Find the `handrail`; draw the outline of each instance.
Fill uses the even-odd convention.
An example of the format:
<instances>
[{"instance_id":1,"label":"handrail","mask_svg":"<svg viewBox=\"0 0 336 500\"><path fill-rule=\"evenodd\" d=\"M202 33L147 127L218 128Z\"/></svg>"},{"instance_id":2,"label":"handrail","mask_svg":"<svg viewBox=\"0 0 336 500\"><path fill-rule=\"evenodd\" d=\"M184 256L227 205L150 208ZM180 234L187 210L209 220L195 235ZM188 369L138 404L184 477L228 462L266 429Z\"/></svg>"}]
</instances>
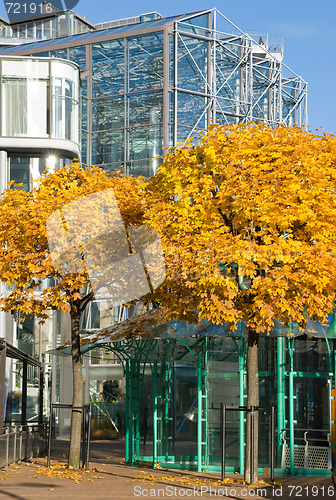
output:
<instances>
[{"instance_id":1,"label":"handrail","mask_svg":"<svg viewBox=\"0 0 336 500\"><path fill-rule=\"evenodd\" d=\"M46 451L48 430L48 426L45 422L44 424L28 425L13 425L4 427L4 432L0 436L0 443L2 442L6 448L5 459L0 460L0 468L6 467L10 464L18 462L22 460L29 459L38 456Z\"/></svg>"}]
</instances>

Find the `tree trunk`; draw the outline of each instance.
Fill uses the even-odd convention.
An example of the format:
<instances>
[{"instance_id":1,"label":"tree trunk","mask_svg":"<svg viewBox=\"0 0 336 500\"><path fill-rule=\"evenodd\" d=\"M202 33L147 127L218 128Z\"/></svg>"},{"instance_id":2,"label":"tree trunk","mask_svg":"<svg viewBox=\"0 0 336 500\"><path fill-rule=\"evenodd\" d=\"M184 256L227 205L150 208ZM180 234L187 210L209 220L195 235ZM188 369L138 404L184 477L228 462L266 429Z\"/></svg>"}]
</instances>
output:
<instances>
[{"instance_id":1,"label":"tree trunk","mask_svg":"<svg viewBox=\"0 0 336 500\"><path fill-rule=\"evenodd\" d=\"M72 359L73 381L73 388L72 411L71 422L70 445L68 464L68 466L78 469L80 465L81 437L82 414L83 396L82 365L81 361L80 348L79 323L79 317L78 313L71 313L71 325L72 347Z\"/></svg>"},{"instance_id":2,"label":"tree trunk","mask_svg":"<svg viewBox=\"0 0 336 500\"><path fill-rule=\"evenodd\" d=\"M259 335L254 331L250 329L248 333L247 366L247 408L249 409L253 406L259 406L259 382L258 359L258 343ZM244 478L246 482L255 483L258 479L258 412L254 412L254 436L253 473L253 477L251 477L251 412L247 412L246 436L245 459L245 469Z\"/></svg>"}]
</instances>

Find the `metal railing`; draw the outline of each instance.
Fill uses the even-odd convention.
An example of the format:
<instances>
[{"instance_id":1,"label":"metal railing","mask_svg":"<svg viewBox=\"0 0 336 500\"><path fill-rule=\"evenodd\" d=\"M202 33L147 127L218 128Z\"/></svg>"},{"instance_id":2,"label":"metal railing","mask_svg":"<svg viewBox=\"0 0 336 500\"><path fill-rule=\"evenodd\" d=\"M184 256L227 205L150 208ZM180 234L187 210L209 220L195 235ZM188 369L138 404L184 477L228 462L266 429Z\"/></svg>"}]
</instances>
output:
<instances>
[{"instance_id":1,"label":"metal railing","mask_svg":"<svg viewBox=\"0 0 336 500\"><path fill-rule=\"evenodd\" d=\"M0 468L4 468L11 464L24 460L28 460L34 457L36 457L47 451L48 435L48 425L46 424L34 425L14 426L8 427L4 427L4 432L0 436Z\"/></svg>"},{"instance_id":2,"label":"metal railing","mask_svg":"<svg viewBox=\"0 0 336 500\"><path fill-rule=\"evenodd\" d=\"M282 446L281 468L289 468L292 460L295 469L331 469L332 463L331 442L329 430L317 429L300 429L294 429L294 447L291 459L291 453L290 446L287 442L289 438L287 438L287 433L289 433L289 429L283 429L282 434L283 448Z\"/></svg>"}]
</instances>

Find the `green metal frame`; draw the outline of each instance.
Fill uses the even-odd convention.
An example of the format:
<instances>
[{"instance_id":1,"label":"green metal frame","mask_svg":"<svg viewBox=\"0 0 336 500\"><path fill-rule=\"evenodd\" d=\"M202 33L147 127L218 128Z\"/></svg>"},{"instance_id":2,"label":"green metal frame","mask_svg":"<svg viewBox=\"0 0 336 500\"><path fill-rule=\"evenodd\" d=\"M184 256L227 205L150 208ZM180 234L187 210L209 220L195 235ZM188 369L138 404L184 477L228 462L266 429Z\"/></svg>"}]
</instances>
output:
<instances>
[{"instance_id":1,"label":"green metal frame","mask_svg":"<svg viewBox=\"0 0 336 500\"><path fill-rule=\"evenodd\" d=\"M209 460L209 445L212 432L208 418L209 410L208 403L209 399L208 386L210 379L239 377L239 406L245 406L246 390L246 339L242 337L232 337L238 357L238 372L228 372L208 373L210 354L214 348L214 339L203 335L195 338L141 339L130 340L102 346L108 350L115 351L123 362L126 385L125 418L125 462L131 465L144 461L153 463L153 467L162 466L193 469L199 471L220 471L220 465L213 465ZM276 469L277 474L304 475L330 475L328 470L311 470L295 469L294 455L295 445L294 433L295 377L326 377L331 380L332 388L335 389L336 353L327 341L329 364L329 373L294 372L294 350L296 338L277 337L274 341L276 348L277 424L277 433L276 438L279 458L283 447L283 431L289 428L290 466L288 470ZM197 454L193 456L175 457L172 430L174 402L174 382L173 371L178 364L183 364L185 355L189 355L197 374ZM149 456L141 456L141 388L143 383L146 366L150 367L152 376L153 428L153 450ZM239 462L236 466L227 466L225 471L243 473L245 454L245 414L239 411L239 436L238 440ZM331 404L336 409L336 398L331 394ZM260 376L270 376L273 372L260 372ZM336 421L332 420L329 424L336 426ZM333 454L336 447L333 442ZM286 420L286 406L288 418Z\"/></svg>"}]
</instances>

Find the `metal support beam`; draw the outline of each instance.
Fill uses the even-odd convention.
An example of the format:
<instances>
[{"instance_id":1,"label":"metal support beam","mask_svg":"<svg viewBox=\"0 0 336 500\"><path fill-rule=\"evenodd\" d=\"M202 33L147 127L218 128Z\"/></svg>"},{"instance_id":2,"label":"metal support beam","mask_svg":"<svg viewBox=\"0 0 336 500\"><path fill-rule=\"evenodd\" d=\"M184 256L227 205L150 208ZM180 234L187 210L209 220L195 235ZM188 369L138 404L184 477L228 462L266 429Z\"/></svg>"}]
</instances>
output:
<instances>
[{"instance_id":1,"label":"metal support beam","mask_svg":"<svg viewBox=\"0 0 336 500\"><path fill-rule=\"evenodd\" d=\"M27 411L27 385L28 379L27 375L28 369L28 364L26 360L24 360L23 363L23 368L22 389L22 404L21 421L21 425L26 425L27 421L27 415L26 417Z\"/></svg>"},{"instance_id":2,"label":"metal support beam","mask_svg":"<svg viewBox=\"0 0 336 500\"><path fill-rule=\"evenodd\" d=\"M202 354L199 354L198 359L197 369L198 381L198 389L197 396L198 394L197 402L198 400L197 436L197 471L200 472L202 471L202 456L203 428L202 424L203 412L202 389Z\"/></svg>"},{"instance_id":3,"label":"metal support beam","mask_svg":"<svg viewBox=\"0 0 336 500\"><path fill-rule=\"evenodd\" d=\"M157 455L158 438L157 434L158 426L158 401L157 378L157 361L154 361L153 372L153 466L155 469L158 458L157 460L158 453Z\"/></svg>"},{"instance_id":4,"label":"metal support beam","mask_svg":"<svg viewBox=\"0 0 336 500\"><path fill-rule=\"evenodd\" d=\"M289 414L289 426L290 448L290 475L293 476L294 474L294 469L295 465L294 460L294 385L293 362L293 347L294 339L290 338L288 341L288 348L290 361L289 382L289 392L288 396Z\"/></svg>"},{"instance_id":5,"label":"metal support beam","mask_svg":"<svg viewBox=\"0 0 336 500\"><path fill-rule=\"evenodd\" d=\"M277 440L278 452L282 451L281 450L282 442L282 431L286 428L285 421L285 376L284 374L285 370L284 349L284 345L285 339L282 337L278 337L277 340L277 425Z\"/></svg>"},{"instance_id":6,"label":"metal support beam","mask_svg":"<svg viewBox=\"0 0 336 500\"><path fill-rule=\"evenodd\" d=\"M2 434L5 415L4 416L5 407L4 409L5 392L5 388L6 366L6 348L2 348L0 352L0 434Z\"/></svg>"}]
</instances>

